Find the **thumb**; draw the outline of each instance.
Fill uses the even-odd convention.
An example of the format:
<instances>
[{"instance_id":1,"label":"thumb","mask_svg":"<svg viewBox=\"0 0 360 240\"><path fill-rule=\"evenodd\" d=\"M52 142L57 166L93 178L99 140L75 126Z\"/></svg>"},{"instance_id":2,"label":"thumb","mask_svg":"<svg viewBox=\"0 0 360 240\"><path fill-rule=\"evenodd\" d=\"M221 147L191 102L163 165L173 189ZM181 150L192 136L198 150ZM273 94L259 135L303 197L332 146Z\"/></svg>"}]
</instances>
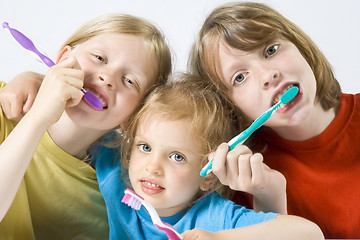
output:
<instances>
[{"instance_id":1,"label":"thumb","mask_svg":"<svg viewBox=\"0 0 360 240\"><path fill-rule=\"evenodd\" d=\"M24 114L28 112L30 109L35 99L35 96L31 95L28 95L28 96L24 104L23 108L23 112Z\"/></svg>"}]
</instances>

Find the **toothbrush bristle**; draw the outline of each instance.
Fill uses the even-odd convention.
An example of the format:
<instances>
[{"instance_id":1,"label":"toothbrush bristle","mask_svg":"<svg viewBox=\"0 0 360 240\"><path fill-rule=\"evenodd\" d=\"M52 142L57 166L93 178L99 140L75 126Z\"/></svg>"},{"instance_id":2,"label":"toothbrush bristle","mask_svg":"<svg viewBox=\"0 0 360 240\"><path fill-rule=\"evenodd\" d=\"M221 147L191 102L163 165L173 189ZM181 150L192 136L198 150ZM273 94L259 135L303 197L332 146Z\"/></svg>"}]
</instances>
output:
<instances>
[{"instance_id":1,"label":"toothbrush bristle","mask_svg":"<svg viewBox=\"0 0 360 240\"><path fill-rule=\"evenodd\" d=\"M140 199L142 198L139 196L134 192L132 190L126 189L125 192L125 194L121 201L122 202L126 204L130 207L136 210L138 210L140 209L142 204Z\"/></svg>"}]
</instances>

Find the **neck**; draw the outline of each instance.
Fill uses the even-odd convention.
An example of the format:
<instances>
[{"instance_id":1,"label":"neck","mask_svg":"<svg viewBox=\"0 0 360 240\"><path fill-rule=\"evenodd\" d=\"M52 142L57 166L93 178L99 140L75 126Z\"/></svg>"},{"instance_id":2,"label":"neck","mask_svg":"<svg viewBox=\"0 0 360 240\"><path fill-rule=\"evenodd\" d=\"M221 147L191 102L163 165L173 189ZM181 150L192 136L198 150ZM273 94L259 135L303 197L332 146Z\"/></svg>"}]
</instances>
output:
<instances>
[{"instance_id":1,"label":"neck","mask_svg":"<svg viewBox=\"0 0 360 240\"><path fill-rule=\"evenodd\" d=\"M80 126L74 122L67 116L65 111L58 122L49 127L48 132L50 136L57 146L61 148L64 151L77 158L82 159L87 156L87 151L91 144L93 143L103 135L107 132L105 131L91 129Z\"/></svg>"},{"instance_id":2,"label":"neck","mask_svg":"<svg viewBox=\"0 0 360 240\"><path fill-rule=\"evenodd\" d=\"M316 136L322 133L331 123L335 117L335 112L333 108L327 111L323 110L319 103L302 123L295 126L279 127L274 127L273 130L279 134L282 138L293 141L304 141Z\"/></svg>"}]
</instances>

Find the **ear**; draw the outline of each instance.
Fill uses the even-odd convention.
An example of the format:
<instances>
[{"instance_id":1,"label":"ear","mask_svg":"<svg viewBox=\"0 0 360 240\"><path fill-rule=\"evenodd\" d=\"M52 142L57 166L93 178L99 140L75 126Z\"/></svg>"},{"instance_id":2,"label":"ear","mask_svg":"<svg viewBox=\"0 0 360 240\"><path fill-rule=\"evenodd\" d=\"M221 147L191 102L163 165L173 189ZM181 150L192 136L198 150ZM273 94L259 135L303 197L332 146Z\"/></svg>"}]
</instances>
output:
<instances>
[{"instance_id":1,"label":"ear","mask_svg":"<svg viewBox=\"0 0 360 240\"><path fill-rule=\"evenodd\" d=\"M203 177L202 178L200 185L200 189L203 191L207 191L210 190L210 189L214 183L214 178L213 174L209 174Z\"/></svg>"},{"instance_id":2,"label":"ear","mask_svg":"<svg viewBox=\"0 0 360 240\"><path fill-rule=\"evenodd\" d=\"M61 51L58 56L56 62L57 63L58 63L64 60L65 59L66 59L70 56L71 48L69 45L66 45Z\"/></svg>"}]
</instances>

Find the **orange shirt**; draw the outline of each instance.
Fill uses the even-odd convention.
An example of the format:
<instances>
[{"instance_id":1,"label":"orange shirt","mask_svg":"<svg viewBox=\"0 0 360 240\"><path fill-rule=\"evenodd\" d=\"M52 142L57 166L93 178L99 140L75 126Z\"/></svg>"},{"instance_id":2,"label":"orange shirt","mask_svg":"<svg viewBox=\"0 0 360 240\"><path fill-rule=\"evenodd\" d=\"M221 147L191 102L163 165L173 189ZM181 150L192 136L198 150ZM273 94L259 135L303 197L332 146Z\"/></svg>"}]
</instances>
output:
<instances>
[{"instance_id":1,"label":"orange shirt","mask_svg":"<svg viewBox=\"0 0 360 240\"><path fill-rule=\"evenodd\" d=\"M318 224L322 230L326 238L360 238L360 95L343 94L340 109L336 117L326 130L319 135L308 140L300 142L288 141L281 138L274 132L267 128L262 129L256 134L268 143L268 148L264 154L264 162L270 167L283 173L287 180L288 213L306 218Z\"/></svg>"}]
</instances>

